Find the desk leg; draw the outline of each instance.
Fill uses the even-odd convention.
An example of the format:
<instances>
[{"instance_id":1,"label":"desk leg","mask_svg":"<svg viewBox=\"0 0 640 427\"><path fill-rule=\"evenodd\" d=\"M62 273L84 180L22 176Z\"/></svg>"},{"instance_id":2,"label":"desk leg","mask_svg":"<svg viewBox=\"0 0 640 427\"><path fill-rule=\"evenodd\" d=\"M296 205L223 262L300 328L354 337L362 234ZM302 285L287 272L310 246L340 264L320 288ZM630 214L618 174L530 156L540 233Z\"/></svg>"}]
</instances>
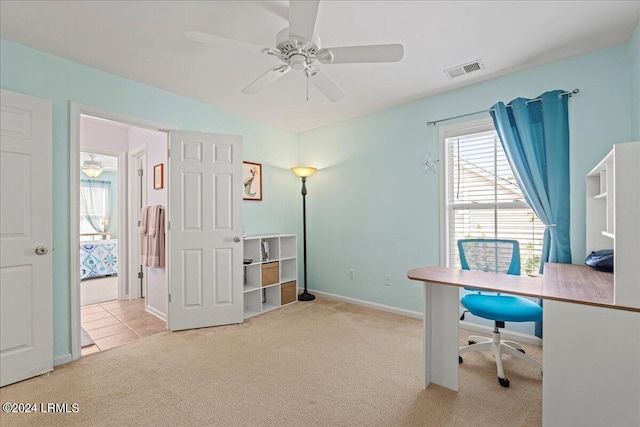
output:
<instances>
[{"instance_id":1,"label":"desk leg","mask_svg":"<svg viewBox=\"0 0 640 427\"><path fill-rule=\"evenodd\" d=\"M424 283L424 315L423 319L424 363L424 388L426 389L431 382L458 392L458 324L459 290L455 287Z\"/></svg>"}]
</instances>

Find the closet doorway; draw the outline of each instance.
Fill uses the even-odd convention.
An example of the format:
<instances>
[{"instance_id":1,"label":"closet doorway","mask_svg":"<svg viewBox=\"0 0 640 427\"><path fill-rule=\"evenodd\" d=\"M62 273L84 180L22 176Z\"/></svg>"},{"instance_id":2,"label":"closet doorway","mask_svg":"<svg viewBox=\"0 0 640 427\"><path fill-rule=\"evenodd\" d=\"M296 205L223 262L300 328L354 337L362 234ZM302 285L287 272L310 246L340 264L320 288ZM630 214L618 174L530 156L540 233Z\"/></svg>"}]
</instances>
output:
<instances>
[{"instance_id":1,"label":"closet doorway","mask_svg":"<svg viewBox=\"0 0 640 427\"><path fill-rule=\"evenodd\" d=\"M72 104L71 161L71 202L72 226L76 223L76 229L71 231L71 247L80 249L71 253L72 359L129 343L166 330L166 315L168 306L166 269L141 267L140 262L139 224L141 208L149 204L167 205L167 188L153 190L153 178L147 174L157 164L167 164L168 133L161 130L166 127L138 121L132 118ZM150 279L152 286L147 288Z\"/></svg>"}]
</instances>

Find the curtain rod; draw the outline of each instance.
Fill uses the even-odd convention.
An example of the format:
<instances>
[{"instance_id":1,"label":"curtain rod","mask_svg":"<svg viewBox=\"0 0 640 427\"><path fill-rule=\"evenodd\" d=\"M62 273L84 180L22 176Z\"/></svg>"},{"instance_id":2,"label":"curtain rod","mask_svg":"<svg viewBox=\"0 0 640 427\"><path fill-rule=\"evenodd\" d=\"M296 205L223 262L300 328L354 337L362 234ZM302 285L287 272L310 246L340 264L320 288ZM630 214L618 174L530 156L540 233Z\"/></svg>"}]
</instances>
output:
<instances>
[{"instance_id":1,"label":"curtain rod","mask_svg":"<svg viewBox=\"0 0 640 427\"><path fill-rule=\"evenodd\" d=\"M476 112L460 115L432 121L427 122L427 126L436 124L440 122L456 119L482 113L491 112L491 108L486 110L476 111ZM571 97L574 93L575 94L579 93L579 89L575 89L570 91L560 93L560 96L567 96ZM543 98L537 98L526 101L527 106L531 102L541 101ZM509 105L507 105L508 108L513 108Z\"/></svg>"}]
</instances>

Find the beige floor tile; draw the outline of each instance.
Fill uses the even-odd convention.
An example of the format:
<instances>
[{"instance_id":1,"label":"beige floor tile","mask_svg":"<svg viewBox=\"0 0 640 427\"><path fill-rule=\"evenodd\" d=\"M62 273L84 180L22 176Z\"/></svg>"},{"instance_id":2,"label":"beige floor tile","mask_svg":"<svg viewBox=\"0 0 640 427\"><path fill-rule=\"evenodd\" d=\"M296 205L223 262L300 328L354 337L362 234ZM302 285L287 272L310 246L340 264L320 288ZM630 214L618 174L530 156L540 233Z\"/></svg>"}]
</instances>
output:
<instances>
[{"instance_id":1,"label":"beige floor tile","mask_svg":"<svg viewBox=\"0 0 640 427\"><path fill-rule=\"evenodd\" d=\"M144 317L140 317L128 320L124 322L128 326L132 329L137 329L135 328L155 325L159 325L164 326L167 324L155 316L147 313Z\"/></svg>"},{"instance_id":2,"label":"beige floor tile","mask_svg":"<svg viewBox=\"0 0 640 427\"><path fill-rule=\"evenodd\" d=\"M121 323L118 323L113 325L107 326L89 331L88 332L91 337L95 342L99 339L104 338L126 332L131 330L125 325Z\"/></svg>"},{"instance_id":3,"label":"beige floor tile","mask_svg":"<svg viewBox=\"0 0 640 427\"><path fill-rule=\"evenodd\" d=\"M91 306L86 306L81 308L81 314L88 314L99 313L105 311L101 306L97 305L93 305Z\"/></svg>"},{"instance_id":4,"label":"beige floor tile","mask_svg":"<svg viewBox=\"0 0 640 427\"><path fill-rule=\"evenodd\" d=\"M109 312L105 311L101 312L91 313L87 314L81 313L81 322L83 323L97 320L107 318L112 316Z\"/></svg>"},{"instance_id":5,"label":"beige floor tile","mask_svg":"<svg viewBox=\"0 0 640 427\"><path fill-rule=\"evenodd\" d=\"M81 348L81 354L82 356L86 356L86 355L99 352L100 350L98 346L94 344L94 345L89 346Z\"/></svg>"},{"instance_id":6,"label":"beige floor tile","mask_svg":"<svg viewBox=\"0 0 640 427\"><path fill-rule=\"evenodd\" d=\"M143 318L147 316L151 316L145 311L141 311L143 312L127 312L120 314L116 315L116 319L117 318L122 322L126 323L128 321L135 319Z\"/></svg>"},{"instance_id":7,"label":"beige floor tile","mask_svg":"<svg viewBox=\"0 0 640 427\"><path fill-rule=\"evenodd\" d=\"M144 306L144 299L139 299L135 300L127 300L119 301L117 300L99 304L104 308L108 310L114 308L133 306L140 305L140 306Z\"/></svg>"},{"instance_id":8,"label":"beige floor tile","mask_svg":"<svg viewBox=\"0 0 640 427\"><path fill-rule=\"evenodd\" d=\"M161 325L147 325L138 327L132 330L141 337L145 337L153 335L167 331L166 326L163 322Z\"/></svg>"},{"instance_id":9,"label":"beige floor tile","mask_svg":"<svg viewBox=\"0 0 640 427\"><path fill-rule=\"evenodd\" d=\"M120 323L122 323L116 318L112 316L105 318L96 320L82 323L82 327L87 331L89 331Z\"/></svg>"},{"instance_id":10,"label":"beige floor tile","mask_svg":"<svg viewBox=\"0 0 640 427\"><path fill-rule=\"evenodd\" d=\"M140 336L129 330L125 332L100 339L95 340L96 345L102 350L105 350L120 346L140 339Z\"/></svg>"},{"instance_id":11,"label":"beige floor tile","mask_svg":"<svg viewBox=\"0 0 640 427\"><path fill-rule=\"evenodd\" d=\"M108 310L109 313L116 316L118 315L132 313L147 313L144 307L132 306L134 307L126 307L112 308Z\"/></svg>"}]
</instances>

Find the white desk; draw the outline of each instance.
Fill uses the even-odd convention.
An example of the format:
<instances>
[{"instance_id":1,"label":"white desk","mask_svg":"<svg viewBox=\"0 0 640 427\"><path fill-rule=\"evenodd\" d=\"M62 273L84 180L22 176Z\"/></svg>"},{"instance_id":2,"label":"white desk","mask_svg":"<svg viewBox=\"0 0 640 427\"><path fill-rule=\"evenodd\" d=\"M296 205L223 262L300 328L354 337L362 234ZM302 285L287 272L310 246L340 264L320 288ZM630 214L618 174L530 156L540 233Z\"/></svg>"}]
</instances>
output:
<instances>
[{"instance_id":1,"label":"white desk","mask_svg":"<svg viewBox=\"0 0 640 427\"><path fill-rule=\"evenodd\" d=\"M434 267L417 268L407 272L410 279L424 282L424 388L433 383L458 391L458 327L459 287L470 287L544 299L543 322L544 345L543 350L543 425L548 426L640 426L640 319L640 308L615 306L613 302L613 278L611 274L596 272L584 266L546 263L544 279Z\"/></svg>"}]
</instances>

